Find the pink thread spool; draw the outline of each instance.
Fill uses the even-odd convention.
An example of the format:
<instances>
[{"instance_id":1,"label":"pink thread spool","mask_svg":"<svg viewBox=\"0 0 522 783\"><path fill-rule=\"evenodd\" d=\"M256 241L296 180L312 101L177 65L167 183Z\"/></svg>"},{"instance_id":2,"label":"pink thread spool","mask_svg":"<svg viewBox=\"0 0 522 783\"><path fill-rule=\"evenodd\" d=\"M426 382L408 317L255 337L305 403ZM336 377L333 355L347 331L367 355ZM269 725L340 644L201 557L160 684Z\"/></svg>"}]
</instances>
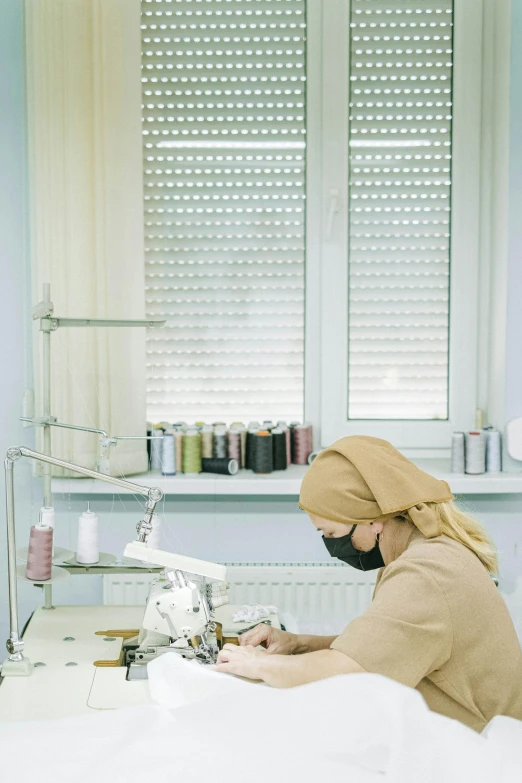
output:
<instances>
[{"instance_id":1,"label":"pink thread spool","mask_svg":"<svg viewBox=\"0 0 522 783\"><path fill-rule=\"evenodd\" d=\"M308 424L302 424L297 426L293 430L293 460L294 464L305 465L307 464L309 454L313 451L313 438L312 425Z\"/></svg>"},{"instance_id":2,"label":"pink thread spool","mask_svg":"<svg viewBox=\"0 0 522 783\"><path fill-rule=\"evenodd\" d=\"M45 526L31 526L28 552L26 570L26 577L33 581L46 581L50 579L52 574L53 528Z\"/></svg>"},{"instance_id":3,"label":"pink thread spool","mask_svg":"<svg viewBox=\"0 0 522 783\"><path fill-rule=\"evenodd\" d=\"M239 466L241 463L241 432L237 429L230 429L228 435L228 458L237 459Z\"/></svg>"}]
</instances>

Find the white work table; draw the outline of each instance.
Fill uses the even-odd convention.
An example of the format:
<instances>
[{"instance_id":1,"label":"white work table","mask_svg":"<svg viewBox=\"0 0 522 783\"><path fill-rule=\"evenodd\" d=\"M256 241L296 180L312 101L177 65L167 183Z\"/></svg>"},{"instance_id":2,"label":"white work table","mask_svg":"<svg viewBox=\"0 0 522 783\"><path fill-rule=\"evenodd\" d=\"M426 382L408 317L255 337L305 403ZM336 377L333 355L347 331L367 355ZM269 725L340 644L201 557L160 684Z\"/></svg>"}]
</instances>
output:
<instances>
[{"instance_id":1,"label":"white work table","mask_svg":"<svg viewBox=\"0 0 522 783\"><path fill-rule=\"evenodd\" d=\"M102 606L58 606L50 611L40 607L34 613L23 636L25 646L24 653L34 665L32 675L4 677L0 685L0 721L46 720L88 713L97 710L106 710L152 703L147 680L126 681L127 668L123 666L95 666L93 661L115 661L119 659L123 641L121 637L107 637L96 632L132 630L140 629L145 606L128 606L106 605ZM238 606L227 604L215 610L215 619L222 624L224 635L232 636L251 626L252 622L233 623L232 617ZM268 619L274 627L280 627L278 615L270 615Z\"/></svg>"},{"instance_id":2,"label":"white work table","mask_svg":"<svg viewBox=\"0 0 522 783\"><path fill-rule=\"evenodd\" d=\"M249 470L241 470L234 476L229 476L206 473L194 474L180 474L167 478L156 471L129 477L134 481L143 485L160 487L166 495L181 495L218 496L245 495L298 496L302 479L308 466L291 465L287 470L274 472L266 475L258 475ZM477 475L456 474L449 472L449 464L447 460L414 460L421 469L447 482L456 495L484 494L522 494L522 472L510 473L489 473ZM96 494L101 495L128 494L126 490L116 489L111 485L91 479L73 478L57 478L52 481L52 492L70 494Z\"/></svg>"},{"instance_id":3,"label":"white work table","mask_svg":"<svg viewBox=\"0 0 522 783\"><path fill-rule=\"evenodd\" d=\"M94 709L105 709L151 703L147 680L126 682L126 667L94 667L93 662L97 660L115 660L120 657L122 638L106 641L106 637L95 634L98 630L139 629L145 608L141 606L60 606L48 611L40 607L35 612L24 635L24 653L35 666L30 677L4 677L0 686L0 721L36 720L58 718L90 712Z\"/></svg>"}]
</instances>

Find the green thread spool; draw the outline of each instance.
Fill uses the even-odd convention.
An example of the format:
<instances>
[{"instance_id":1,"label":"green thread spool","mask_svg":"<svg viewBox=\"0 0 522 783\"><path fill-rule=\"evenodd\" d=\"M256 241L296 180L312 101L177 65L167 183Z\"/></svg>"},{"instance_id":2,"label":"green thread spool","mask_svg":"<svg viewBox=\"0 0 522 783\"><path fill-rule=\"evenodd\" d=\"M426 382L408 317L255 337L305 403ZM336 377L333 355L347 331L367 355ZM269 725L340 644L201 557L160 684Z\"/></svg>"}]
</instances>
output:
<instances>
[{"instance_id":1,"label":"green thread spool","mask_svg":"<svg viewBox=\"0 0 522 783\"><path fill-rule=\"evenodd\" d=\"M184 434L183 445L183 473L198 473L202 471L201 454L201 435L199 431L195 429L190 429Z\"/></svg>"}]
</instances>

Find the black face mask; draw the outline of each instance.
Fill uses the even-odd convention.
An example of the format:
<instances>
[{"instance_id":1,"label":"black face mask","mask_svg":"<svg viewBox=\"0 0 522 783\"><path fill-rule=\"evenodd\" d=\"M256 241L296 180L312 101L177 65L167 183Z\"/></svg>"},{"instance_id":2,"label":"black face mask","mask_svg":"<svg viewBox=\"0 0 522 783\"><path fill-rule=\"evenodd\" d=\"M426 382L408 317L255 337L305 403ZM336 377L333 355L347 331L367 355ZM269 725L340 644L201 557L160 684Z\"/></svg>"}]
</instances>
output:
<instances>
[{"instance_id":1,"label":"black face mask","mask_svg":"<svg viewBox=\"0 0 522 783\"><path fill-rule=\"evenodd\" d=\"M357 525L354 525L348 534L339 538L325 538L323 535L323 541L330 555L360 570L367 571L383 567L385 564L379 548L378 543L368 552L358 551L353 545L351 540Z\"/></svg>"}]
</instances>

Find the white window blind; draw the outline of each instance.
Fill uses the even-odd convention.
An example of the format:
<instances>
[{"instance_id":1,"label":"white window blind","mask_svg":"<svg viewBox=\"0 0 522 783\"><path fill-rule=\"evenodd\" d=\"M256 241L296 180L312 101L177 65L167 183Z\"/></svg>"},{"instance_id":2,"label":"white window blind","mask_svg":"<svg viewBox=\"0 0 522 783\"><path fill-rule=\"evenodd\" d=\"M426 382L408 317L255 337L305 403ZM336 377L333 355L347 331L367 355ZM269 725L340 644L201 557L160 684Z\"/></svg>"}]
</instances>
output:
<instances>
[{"instance_id":1,"label":"white window blind","mask_svg":"<svg viewBox=\"0 0 522 783\"><path fill-rule=\"evenodd\" d=\"M147 351L147 415L150 420L232 420L257 418L286 419L302 418L303 406L305 97L305 0L142 0L142 56L147 315L165 317L168 325L149 336Z\"/></svg>"},{"instance_id":2,"label":"white window blind","mask_svg":"<svg viewBox=\"0 0 522 783\"><path fill-rule=\"evenodd\" d=\"M449 309L453 3L449 0L352 0L350 30L349 225L349 308L348 419L448 419L448 383Z\"/></svg>"}]
</instances>

